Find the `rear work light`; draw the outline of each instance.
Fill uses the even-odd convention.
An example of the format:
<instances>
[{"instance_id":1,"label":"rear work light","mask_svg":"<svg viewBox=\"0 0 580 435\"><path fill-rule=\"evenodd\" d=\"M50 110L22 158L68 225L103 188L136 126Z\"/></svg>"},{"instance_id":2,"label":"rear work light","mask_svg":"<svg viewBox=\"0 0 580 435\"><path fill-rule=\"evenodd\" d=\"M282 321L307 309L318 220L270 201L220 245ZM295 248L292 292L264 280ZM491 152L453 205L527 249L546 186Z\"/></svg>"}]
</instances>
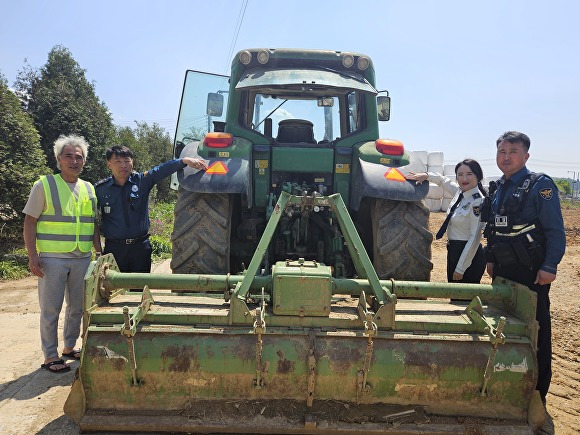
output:
<instances>
[{"instance_id":1,"label":"rear work light","mask_svg":"<svg viewBox=\"0 0 580 435\"><path fill-rule=\"evenodd\" d=\"M377 151L383 154L392 155L404 155L404 148L403 143L397 140L385 139L379 139L375 141Z\"/></svg>"},{"instance_id":2,"label":"rear work light","mask_svg":"<svg viewBox=\"0 0 580 435\"><path fill-rule=\"evenodd\" d=\"M204 145L213 148L224 148L232 146L233 142L233 135L229 133L217 132L212 132L205 135L204 141Z\"/></svg>"},{"instance_id":3,"label":"rear work light","mask_svg":"<svg viewBox=\"0 0 580 435\"><path fill-rule=\"evenodd\" d=\"M252 58L252 54L249 51L245 50L241 52L240 51L239 58L240 62L245 65L248 65L250 62Z\"/></svg>"},{"instance_id":4,"label":"rear work light","mask_svg":"<svg viewBox=\"0 0 580 435\"><path fill-rule=\"evenodd\" d=\"M268 51L266 50L260 50L257 55L257 59L260 64L264 64L268 63L269 59L270 56Z\"/></svg>"},{"instance_id":5,"label":"rear work light","mask_svg":"<svg viewBox=\"0 0 580 435\"><path fill-rule=\"evenodd\" d=\"M359 58L357 64L358 69L362 71L363 70L365 70L369 67L370 63L370 59L368 57L362 56L360 57Z\"/></svg>"},{"instance_id":6,"label":"rear work light","mask_svg":"<svg viewBox=\"0 0 580 435\"><path fill-rule=\"evenodd\" d=\"M342 63L345 68L351 68L354 63L354 56L350 54L346 54L342 56Z\"/></svg>"}]
</instances>

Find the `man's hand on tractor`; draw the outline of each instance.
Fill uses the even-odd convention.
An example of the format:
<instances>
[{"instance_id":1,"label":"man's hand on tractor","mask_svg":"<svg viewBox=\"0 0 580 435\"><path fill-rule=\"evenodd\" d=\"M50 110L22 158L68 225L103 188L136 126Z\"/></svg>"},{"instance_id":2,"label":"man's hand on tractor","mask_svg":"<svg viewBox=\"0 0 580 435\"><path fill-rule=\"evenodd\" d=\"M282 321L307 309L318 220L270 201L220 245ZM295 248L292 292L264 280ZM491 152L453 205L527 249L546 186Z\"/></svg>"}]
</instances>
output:
<instances>
[{"instance_id":1,"label":"man's hand on tractor","mask_svg":"<svg viewBox=\"0 0 580 435\"><path fill-rule=\"evenodd\" d=\"M182 160L183 163L191 167L192 168L205 171L208 168L206 162L202 159L196 159L189 157L184 157Z\"/></svg>"}]
</instances>

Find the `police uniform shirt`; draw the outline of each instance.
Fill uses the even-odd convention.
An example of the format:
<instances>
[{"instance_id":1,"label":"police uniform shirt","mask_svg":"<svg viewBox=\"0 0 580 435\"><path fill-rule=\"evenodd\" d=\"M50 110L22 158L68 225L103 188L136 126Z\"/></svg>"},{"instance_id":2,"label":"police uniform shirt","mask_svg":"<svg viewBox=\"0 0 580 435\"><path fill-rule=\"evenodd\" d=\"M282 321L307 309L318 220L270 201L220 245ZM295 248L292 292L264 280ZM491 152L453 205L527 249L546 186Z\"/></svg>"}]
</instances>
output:
<instances>
[{"instance_id":1,"label":"police uniform shirt","mask_svg":"<svg viewBox=\"0 0 580 435\"><path fill-rule=\"evenodd\" d=\"M546 243L545 259L540 269L553 274L557 273L557 266L564 255L566 239L558 192L557 188L551 178L539 173L535 184L531 187L520 215L522 223L530 223L537 217L541 225ZM498 188L492 200L492 209L494 213L501 216L501 208L526 176L532 173L525 167L506 180L504 175L498 181Z\"/></svg>"},{"instance_id":2,"label":"police uniform shirt","mask_svg":"<svg viewBox=\"0 0 580 435\"><path fill-rule=\"evenodd\" d=\"M149 171L142 173L133 172L123 186L116 184L112 176L98 182L95 186L99 209L101 213L102 231L106 239L131 239L141 237L147 234L150 226L148 209L149 193L156 183L180 169L186 166L180 159L174 159L155 167Z\"/></svg>"},{"instance_id":3,"label":"police uniform shirt","mask_svg":"<svg viewBox=\"0 0 580 435\"><path fill-rule=\"evenodd\" d=\"M485 224L480 222L480 206L483 200L484 196L477 186L463 193L463 197L460 203L455 210L450 220L447 230L447 236L449 240L467 241L454 271L463 275L466 269L470 266L480 244L483 228ZM455 194L450 203L450 207L447 211L448 214L452 205L456 202L461 192L458 183L454 180L436 173L428 173L428 180L440 186L449 194Z\"/></svg>"}]
</instances>

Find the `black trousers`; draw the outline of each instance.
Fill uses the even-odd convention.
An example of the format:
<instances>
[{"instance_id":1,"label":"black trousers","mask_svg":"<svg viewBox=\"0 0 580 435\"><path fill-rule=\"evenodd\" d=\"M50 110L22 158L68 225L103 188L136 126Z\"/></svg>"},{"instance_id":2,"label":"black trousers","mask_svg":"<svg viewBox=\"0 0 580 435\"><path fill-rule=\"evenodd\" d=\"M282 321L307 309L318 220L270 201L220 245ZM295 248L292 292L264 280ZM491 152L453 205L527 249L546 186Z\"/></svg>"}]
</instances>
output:
<instances>
[{"instance_id":1,"label":"black trousers","mask_svg":"<svg viewBox=\"0 0 580 435\"><path fill-rule=\"evenodd\" d=\"M551 325L549 291L551 284L541 285L534 284L538 269L529 270L531 269L519 265L502 268L497 264L494 265L494 276L500 276L525 285L537 294L537 300L536 319L539 324L537 357L539 374L536 388L539 392L543 401L544 401L550 386L552 374L551 362L552 357Z\"/></svg>"},{"instance_id":2,"label":"black trousers","mask_svg":"<svg viewBox=\"0 0 580 435\"><path fill-rule=\"evenodd\" d=\"M103 250L103 254L111 253L113 254L121 272L136 272L149 273L151 270L151 263L152 249L150 243L149 238L132 244L127 244L120 242L105 241L105 245Z\"/></svg>"},{"instance_id":3,"label":"black trousers","mask_svg":"<svg viewBox=\"0 0 580 435\"><path fill-rule=\"evenodd\" d=\"M464 248L467 242L458 240L449 240L447 244L447 276L448 282L474 283L479 284L486 266L486 258L481 243L479 246L475 254L471 264L465 271L462 279L458 281L453 281L453 274L458 263Z\"/></svg>"}]
</instances>

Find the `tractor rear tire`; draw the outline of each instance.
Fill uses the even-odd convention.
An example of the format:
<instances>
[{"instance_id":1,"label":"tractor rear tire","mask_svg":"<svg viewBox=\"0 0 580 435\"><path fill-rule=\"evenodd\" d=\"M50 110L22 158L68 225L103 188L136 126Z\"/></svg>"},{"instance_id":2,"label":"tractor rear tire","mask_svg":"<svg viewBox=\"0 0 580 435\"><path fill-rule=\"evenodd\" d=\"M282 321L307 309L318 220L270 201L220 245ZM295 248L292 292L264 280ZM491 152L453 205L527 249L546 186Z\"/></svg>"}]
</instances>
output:
<instances>
[{"instance_id":1,"label":"tractor rear tire","mask_svg":"<svg viewBox=\"0 0 580 435\"><path fill-rule=\"evenodd\" d=\"M431 245L433 237L428 228L429 210L422 202L410 202L376 199L371 209L371 219L373 234L373 255L375 268L380 279L388 279L422 281L429 281L433 265L431 261Z\"/></svg>"},{"instance_id":2,"label":"tractor rear tire","mask_svg":"<svg viewBox=\"0 0 580 435\"><path fill-rule=\"evenodd\" d=\"M171 237L172 243L172 258L170 266L174 273L201 274L224 274L229 272L230 260L230 238L232 207L232 199L230 194L211 194L191 192L179 187L177 201L174 212L175 219L173 232Z\"/></svg>"}]
</instances>

